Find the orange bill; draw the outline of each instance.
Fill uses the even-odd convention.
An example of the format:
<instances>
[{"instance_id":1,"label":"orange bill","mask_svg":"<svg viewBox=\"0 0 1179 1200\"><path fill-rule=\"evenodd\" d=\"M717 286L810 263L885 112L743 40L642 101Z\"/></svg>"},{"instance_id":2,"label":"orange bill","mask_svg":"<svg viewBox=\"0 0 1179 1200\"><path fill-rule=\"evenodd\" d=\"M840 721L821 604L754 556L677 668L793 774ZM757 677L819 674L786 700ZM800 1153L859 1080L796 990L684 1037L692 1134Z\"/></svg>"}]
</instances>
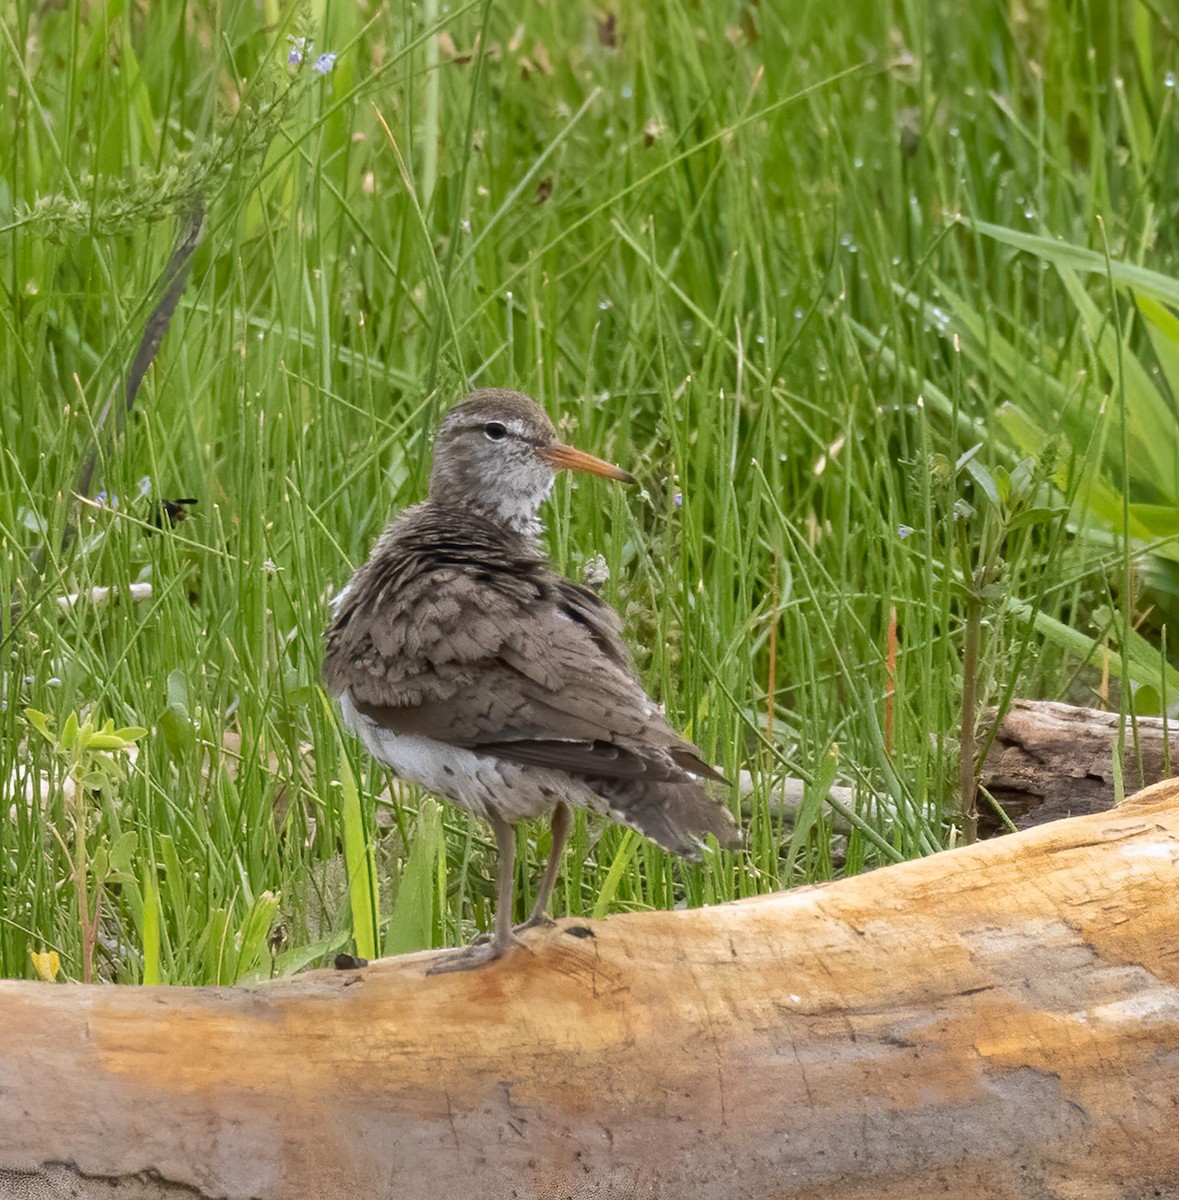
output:
<instances>
[{"instance_id":1,"label":"orange bill","mask_svg":"<svg viewBox=\"0 0 1179 1200\"><path fill-rule=\"evenodd\" d=\"M558 443L554 445L538 449L537 453L557 469L579 470L626 483L635 483L634 477L621 468L568 445Z\"/></svg>"}]
</instances>

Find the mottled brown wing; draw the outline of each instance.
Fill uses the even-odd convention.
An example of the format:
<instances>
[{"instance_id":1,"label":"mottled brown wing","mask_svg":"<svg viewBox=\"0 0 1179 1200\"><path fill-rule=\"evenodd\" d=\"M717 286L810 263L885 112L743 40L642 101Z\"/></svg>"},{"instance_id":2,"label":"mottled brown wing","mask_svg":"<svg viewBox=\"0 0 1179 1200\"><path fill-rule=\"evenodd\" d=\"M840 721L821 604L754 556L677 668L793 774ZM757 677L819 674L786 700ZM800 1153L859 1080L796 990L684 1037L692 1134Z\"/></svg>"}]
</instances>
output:
<instances>
[{"instance_id":1,"label":"mottled brown wing","mask_svg":"<svg viewBox=\"0 0 1179 1200\"><path fill-rule=\"evenodd\" d=\"M385 613L368 612L363 623L371 643L357 647L349 669L328 674L337 691L347 686L358 709L397 733L414 733L515 761L594 777L669 780L683 779L683 773L720 778L698 755L698 750L673 732L639 683L617 631L617 615L590 593L547 572L528 589L500 579L484 580L470 573L433 579L428 593L399 597L400 604ZM400 613L414 612L413 629L407 629Z\"/></svg>"}]
</instances>

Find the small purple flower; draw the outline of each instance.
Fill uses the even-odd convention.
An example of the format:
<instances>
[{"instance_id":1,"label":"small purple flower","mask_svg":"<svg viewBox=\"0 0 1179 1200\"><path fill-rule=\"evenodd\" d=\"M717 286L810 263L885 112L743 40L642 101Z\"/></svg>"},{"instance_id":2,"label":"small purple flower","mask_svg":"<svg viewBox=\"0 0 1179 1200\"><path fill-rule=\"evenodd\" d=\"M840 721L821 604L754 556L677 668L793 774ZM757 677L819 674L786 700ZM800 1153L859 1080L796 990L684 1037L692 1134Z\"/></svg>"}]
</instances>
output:
<instances>
[{"instance_id":1,"label":"small purple flower","mask_svg":"<svg viewBox=\"0 0 1179 1200\"><path fill-rule=\"evenodd\" d=\"M914 531L912 527L901 523L897 528L897 536L902 540L904 540L911 536Z\"/></svg>"},{"instance_id":2,"label":"small purple flower","mask_svg":"<svg viewBox=\"0 0 1179 1200\"><path fill-rule=\"evenodd\" d=\"M313 65L313 70L321 76L330 73L333 69L338 54L334 52L326 52L318 56Z\"/></svg>"},{"instance_id":3,"label":"small purple flower","mask_svg":"<svg viewBox=\"0 0 1179 1200\"><path fill-rule=\"evenodd\" d=\"M310 52L312 43L309 38L290 36L291 48L288 54L288 64L293 67L301 65L306 54Z\"/></svg>"},{"instance_id":4,"label":"small purple flower","mask_svg":"<svg viewBox=\"0 0 1179 1200\"><path fill-rule=\"evenodd\" d=\"M672 501L675 508L682 508L683 502L683 493L678 491L673 494Z\"/></svg>"}]
</instances>

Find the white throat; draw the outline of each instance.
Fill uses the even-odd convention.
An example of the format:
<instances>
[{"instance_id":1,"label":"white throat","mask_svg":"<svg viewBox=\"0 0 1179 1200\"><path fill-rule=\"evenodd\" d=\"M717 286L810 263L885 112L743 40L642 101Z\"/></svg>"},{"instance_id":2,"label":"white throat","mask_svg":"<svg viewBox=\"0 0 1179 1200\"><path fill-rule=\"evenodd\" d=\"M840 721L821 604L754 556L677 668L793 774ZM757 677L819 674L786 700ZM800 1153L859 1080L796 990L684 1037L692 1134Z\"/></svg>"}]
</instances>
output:
<instances>
[{"instance_id":1,"label":"white throat","mask_svg":"<svg viewBox=\"0 0 1179 1200\"><path fill-rule=\"evenodd\" d=\"M537 538L543 530L539 514L540 507L552 492L555 478L550 470L542 468L525 479L515 478L511 482L527 486L505 487L503 479L489 480L480 498L479 508L492 520L510 530L530 538Z\"/></svg>"}]
</instances>

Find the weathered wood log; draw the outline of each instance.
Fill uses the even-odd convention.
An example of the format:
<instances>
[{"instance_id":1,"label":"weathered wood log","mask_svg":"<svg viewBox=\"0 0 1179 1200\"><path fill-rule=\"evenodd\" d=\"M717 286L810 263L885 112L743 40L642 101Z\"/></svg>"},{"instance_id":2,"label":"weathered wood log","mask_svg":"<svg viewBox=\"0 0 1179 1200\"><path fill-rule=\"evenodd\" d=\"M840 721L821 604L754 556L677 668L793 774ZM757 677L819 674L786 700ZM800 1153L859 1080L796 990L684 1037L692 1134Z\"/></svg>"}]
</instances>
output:
<instances>
[{"instance_id":1,"label":"weathered wood log","mask_svg":"<svg viewBox=\"0 0 1179 1200\"><path fill-rule=\"evenodd\" d=\"M1016 828L1024 829L1064 818L1112 809L1115 802L1115 758L1122 719L1117 713L1048 701L1015 699L1005 713L982 765L980 783L1000 804ZM1122 766L1122 782L1128 793L1159 782L1179 768L1179 722L1143 717L1123 719L1126 728ZM776 781L768 796L770 811L792 824L800 810L807 786L803 779L787 778ZM984 836L1007 832L1007 825L981 799L980 832ZM746 807L758 784L749 772L740 772L739 781ZM855 807L854 789L834 786L829 795L847 807ZM998 710L990 709L982 715L982 729L989 729L995 722ZM846 834L851 826L836 815L834 828ZM888 808L888 796L878 796L875 802Z\"/></svg>"},{"instance_id":2,"label":"weathered wood log","mask_svg":"<svg viewBox=\"0 0 1179 1200\"><path fill-rule=\"evenodd\" d=\"M476 972L427 976L431 952L249 988L129 988L11 982L0 984L0 1196L31 1197L455 1198L459 1197L870 1200L1098 1200L1179 1193L1179 784L1171 780L1110 813L1078 818L838 882L701 910L565 921L529 936L529 948Z\"/></svg>"},{"instance_id":3,"label":"weathered wood log","mask_svg":"<svg viewBox=\"0 0 1179 1200\"><path fill-rule=\"evenodd\" d=\"M1004 716L983 764L980 783L995 797L1018 828L1028 828L1061 818L1108 810L1115 803L1115 763L1121 720L1119 714L1047 701L1015 700ZM1141 716L1132 723L1127 717L1121 778L1128 793L1158 782L1179 770L1179 724ZM984 727L994 722L994 710L984 716ZM1002 827L996 818L992 832Z\"/></svg>"}]
</instances>

